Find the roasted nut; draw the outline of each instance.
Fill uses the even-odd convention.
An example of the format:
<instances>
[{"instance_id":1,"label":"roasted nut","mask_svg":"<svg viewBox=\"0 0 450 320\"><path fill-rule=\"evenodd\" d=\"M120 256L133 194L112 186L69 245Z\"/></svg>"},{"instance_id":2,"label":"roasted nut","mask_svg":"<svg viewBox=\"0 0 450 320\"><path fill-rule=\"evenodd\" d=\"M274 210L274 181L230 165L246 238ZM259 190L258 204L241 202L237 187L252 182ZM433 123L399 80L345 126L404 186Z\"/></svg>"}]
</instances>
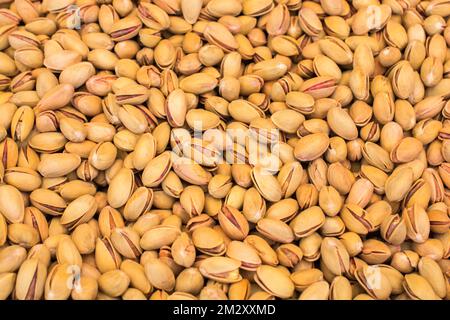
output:
<instances>
[{"instance_id":1,"label":"roasted nut","mask_svg":"<svg viewBox=\"0 0 450 320\"><path fill-rule=\"evenodd\" d=\"M449 1L443 0L420 1L324 0L165 0L143 1L119 0L0 0L0 299L144 300L253 299L347 300L390 299L449 299L450 205L450 53Z\"/></svg>"}]
</instances>

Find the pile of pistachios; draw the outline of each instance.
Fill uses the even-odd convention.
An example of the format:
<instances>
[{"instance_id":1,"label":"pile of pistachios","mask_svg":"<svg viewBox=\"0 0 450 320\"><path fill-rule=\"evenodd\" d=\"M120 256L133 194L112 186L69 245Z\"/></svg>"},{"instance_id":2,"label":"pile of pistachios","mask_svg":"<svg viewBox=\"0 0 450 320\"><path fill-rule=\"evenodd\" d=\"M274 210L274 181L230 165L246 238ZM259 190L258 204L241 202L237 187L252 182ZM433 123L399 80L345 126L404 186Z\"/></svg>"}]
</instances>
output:
<instances>
[{"instance_id":1,"label":"pile of pistachios","mask_svg":"<svg viewBox=\"0 0 450 320\"><path fill-rule=\"evenodd\" d=\"M450 51L450 1L441 0L0 0L0 299L37 300L150 299L191 300L202 299L259 300L290 299L311 300L424 299L450 299Z\"/></svg>"}]
</instances>

